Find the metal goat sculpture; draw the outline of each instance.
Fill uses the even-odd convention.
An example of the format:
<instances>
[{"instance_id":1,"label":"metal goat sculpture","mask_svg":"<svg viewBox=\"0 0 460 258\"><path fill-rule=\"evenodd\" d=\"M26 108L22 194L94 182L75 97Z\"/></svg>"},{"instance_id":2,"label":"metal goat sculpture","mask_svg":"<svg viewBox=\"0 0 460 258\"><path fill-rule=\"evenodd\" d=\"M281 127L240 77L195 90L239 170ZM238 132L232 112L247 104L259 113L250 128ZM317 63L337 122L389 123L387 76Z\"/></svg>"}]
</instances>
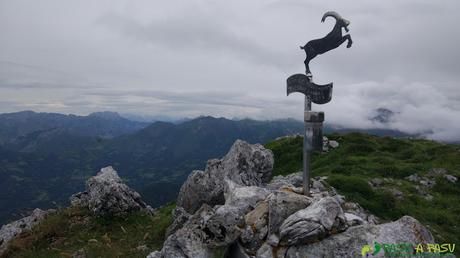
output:
<instances>
[{"instance_id":1,"label":"metal goat sculpture","mask_svg":"<svg viewBox=\"0 0 460 258\"><path fill-rule=\"evenodd\" d=\"M337 13L333 11L329 11L324 14L321 21L323 23L328 16L335 18L336 23L331 32L321 39L317 39L309 41L305 46L301 47L306 53L306 58L304 62L305 63L306 71L307 76L312 77L311 72L309 66L309 62L318 55L329 51L338 47L348 39L347 48L350 48L352 44L352 40L350 34L342 35L342 29L343 27L347 33L350 22L342 17Z\"/></svg>"}]
</instances>

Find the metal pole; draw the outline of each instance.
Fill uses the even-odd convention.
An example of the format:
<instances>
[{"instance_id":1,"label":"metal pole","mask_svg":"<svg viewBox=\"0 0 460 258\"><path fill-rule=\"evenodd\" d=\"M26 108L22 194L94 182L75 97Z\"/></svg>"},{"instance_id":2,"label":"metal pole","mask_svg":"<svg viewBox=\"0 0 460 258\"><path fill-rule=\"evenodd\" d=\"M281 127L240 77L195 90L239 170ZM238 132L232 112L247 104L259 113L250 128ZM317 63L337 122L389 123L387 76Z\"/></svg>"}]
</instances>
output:
<instances>
[{"instance_id":1,"label":"metal pole","mask_svg":"<svg viewBox=\"0 0 460 258\"><path fill-rule=\"evenodd\" d=\"M304 195L309 196L310 192L310 161L311 151L313 146L312 145L313 129L310 122L305 119L305 113L311 111L311 101L309 97L305 96L304 109L304 118L305 128L303 140L303 189Z\"/></svg>"}]
</instances>

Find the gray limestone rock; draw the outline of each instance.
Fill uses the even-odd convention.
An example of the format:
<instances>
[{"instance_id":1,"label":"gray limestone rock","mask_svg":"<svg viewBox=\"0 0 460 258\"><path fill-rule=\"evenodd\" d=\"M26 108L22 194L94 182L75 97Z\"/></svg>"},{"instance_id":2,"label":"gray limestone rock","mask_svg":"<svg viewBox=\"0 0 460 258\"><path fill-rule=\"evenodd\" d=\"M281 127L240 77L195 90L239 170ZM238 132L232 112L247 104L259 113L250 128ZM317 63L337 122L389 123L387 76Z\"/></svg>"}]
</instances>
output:
<instances>
[{"instance_id":1,"label":"gray limestone rock","mask_svg":"<svg viewBox=\"0 0 460 258\"><path fill-rule=\"evenodd\" d=\"M414 218L408 216L404 216L397 221L378 225L366 224L349 228L344 232L329 237L319 242L313 243L307 245L293 246L289 247L285 257L290 258L316 257L320 258L337 257L350 258L361 257L361 248L365 245L373 245L375 242L388 244L395 243L433 243L434 239L430 232ZM384 257L384 252L383 250L373 257Z\"/></svg>"},{"instance_id":2,"label":"gray limestone rock","mask_svg":"<svg viewBox=\"0 0 460 258\"><path fill-rule=\"evenodd\" d=\"M275 176L267 186L268 189L275 190L279 190L284 188L288 188L301 187L303 183L302 172L298 172L284 176L278 175L280 176Z\"/></svg>"},{"instance_id":3,"label":"gray limestone rock","mask_svg":"<svg viewBox=\"0 0 460 258\"><path fill-rule=\"evenodd\" d=\"M24 232L30 230L34 226L41 222L45 218L47 214L55 211L51 210L44 211L37 208L28 216L18 220L2 226L0 230L0 256L7 248L10 241L17 236Z\"/></svg>"},{"instance_id":4,"label":"gray limestone rock","mask_svg":"<svg viewBox=\"0 0 460 258\"><path fill-rule=\"evenodd\" d=\"M360 218L366 223L375 224L379 223L379 218L368 212L362 208L359 204L352 202L346 202L342 204L342 208L345 213L347 213L352 214Z\"/></svg>"},{"instance_id":5,"label":"gray limestone rock","mask_svg":"<svg viewBox=\"0 0 460 258\"><path fill-rule=\"evenodd\" d=\"M175 232L183 226L190 217L191 215L186 212L182 207L177 207L173 210L172 217L172 221L173 221L166 231L166 237L167 237Z\"/></svg>"},{"instance_id":6,"label":"gray limestone rock","mask_svg":"<svg viewBox=\"0 0 460 258\"><path fill-rule=\"evenodd\" d=\"M344 213L345 218L348 226L353 226L360 225L366 223L362 218L351 213Z\"/></svg>"},{"instance_id":7,"label":"gray limestone rock","mask_svg":"<svg viewBox=\"0 0 460 258\"><path fill-rule=\"evenodd\" d=\"M323 136L323 142L322 151L324 152L328 152L329 150L329 139L325 136Z\"/></svg>"},{"instance_id":8,"label":"gray limestone rock","mask_svg":"<svg viewBox=\"0 0 460 258\"><path fill-rule=\"evenodd\" d=\"M283 221L287 218L292 214L307 207L311 202L308 197L298 194L292 192L280 191L275 191L270 195L268 199L269 221L269 230L268 234L270 235L279 233L279 228Z\"/></svg>"},{"instance_id":9,"label":"gray limestone rock","mask_svg":"<svg viewBox=\"0 0 460 258\"><path fill-rule=\"evenodd\" d=\"M150 211L151 208L141 200L141 196L136 192L123 183L121 179L113 168L109 166L101 169L101 171L95 176L87 180L86 185L86 191L75 194L70 197L70 202L72 206L78 206L88 208L93 215L100 216L122 216L134 211L146 210Z\"/></svg>"},{"instance_id":10,"label":"gray limestone rock","mask_svg":"<svg viewBox=\"0 0 460 258\"><path fill-rule=\"evenodd\" d=\"M404 178L407 180L413 182L418 183L429 188L432 188L436 183L437 182L433 179L428 178L426 177L422 177L417 174L414 174Z\"/></svg>"},{"instance_id":11,"label":"gray limestone rock","mask_svg":"<svg viewBox=\"0 0 460 258\"><path fill-rule=\"evenodd\" d=\"M369 181L371 185L371 186L375 187L379 187L382 186L383 182L383 180L379 178L374 178Z\"/></svg>"},{"instance_id":12,"label":"gray limestone rock","mask_svg":"<svg viewBox=\"0 0 460 258\"><path fill-rule=\"evenodd\" d=\"M256 254L256 258L274 258L272 246L268 245L270 244L264 243L259 249Z\"/></svg>"},{"instance_id":13,"label":"gray limestone rock","mask_svg":"<svg viewBox=\"0 0 460 258\"><path fill-rule=\"evenodd\" d=\"M245 223L246 227L240 238L242 244L246 250L250 253L255 253L260 247L263 243L267 235L268 229L268 201L260 201L254 209L245 215Z\"/></svg>"},{"instance_id":14,"label":"gray limestone rock","mask_svg":"<svg viewBox=\"0 0 460 258\"><path fill-rule=\"evenodd\" d=\"M209 218L214 214L213 209L207 205L203 205L194 215L190 216L189 220L185 223L183 227L179 229L168 237L165 242L161 251L157 251L150 254L148 257L153 258L170 258L168 257L183 258L195 257L204 258L213 258L212 250L206 246L205 242L209 236L207 232L204 230L204 226Z\"/></svg>"},{"instance_id":15,"label":"gray limestone rock","mask_svg":"<svg viewBox=\"0 0 460 258\"><path fill-rule=\"evenodd\" d=\"M452 175L447 174L443 176L445 177L444 178L450 182L452 183L456 183L458 179L456 179L458 178Z\"/></svg>"},{"instance_id":16,"label":"gray limestone rock","mask_svg":"<svg viewBox=\"0 0 460 258\"><path fill-rule=\"evenodd\" d=\"M295 245L315 242L322 239L330 234L342 231L347 227L345 218L342 209L334 197L325 197L305 208L294 213L285 220L280 227L280 243L283 245Z\"/></svg>"},{"instance_id":17,"label":"gray limestone rock","mask_svg":"<svg viewBox=\"0 0 460 258\"><path fill-rule=\"evenodd\" d=\"M187 212L192 213L196 211L204 203L211 205L224 204L224 180L228 179L241 186L261 186L268 182L273 168L273 153L259 144L252 145L238 139L233 145L228 153L220 160L212 160L208 161L205 171L194 171L188 178L181 188L177 200L177 205L184 208Z\"/></svg>"},{"instance_id":18,"label":"gray limestone rock","mask_svg":"<svg viewBox=\"0 0 460 258\"><path fill-rule=\"evenodd\" d=\"M337 141L331 140L329 142L329 146L335 149L335 148L339 147L339 143Z\"/></svg>"}]
</instances>

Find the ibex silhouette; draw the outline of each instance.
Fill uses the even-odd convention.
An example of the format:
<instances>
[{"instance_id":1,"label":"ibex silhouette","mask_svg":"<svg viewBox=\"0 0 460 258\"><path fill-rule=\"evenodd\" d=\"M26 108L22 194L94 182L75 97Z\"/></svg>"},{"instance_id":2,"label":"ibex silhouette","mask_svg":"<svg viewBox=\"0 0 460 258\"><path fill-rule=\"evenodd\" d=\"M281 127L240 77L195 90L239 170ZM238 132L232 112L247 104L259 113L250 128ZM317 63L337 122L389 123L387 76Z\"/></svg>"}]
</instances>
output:
<instances>
[{"instance_id":1,"label":"ibex silhouette","mask_svg":"<svg viewBox=\"0 0 460 258\"><path fill-rule=\"evenodd\" d=\"M332 17L336 19L336 23L331 32L322 38L309 41L305 46L301 47L306 53L306 58L304 62L305 63L306 71L307 76L311 77L311 72L309 66L309 62L318 55L339 47L342 43L348 40L347 48L350 48L352 44L352 40L350 34L342 35L342 29L343 27L347 33L349 31L348 26L351 22L343 18L337 13L333 11L328 11L322 16L321 22L324 22L327 17Z\"/></svg>"}]
</instances>

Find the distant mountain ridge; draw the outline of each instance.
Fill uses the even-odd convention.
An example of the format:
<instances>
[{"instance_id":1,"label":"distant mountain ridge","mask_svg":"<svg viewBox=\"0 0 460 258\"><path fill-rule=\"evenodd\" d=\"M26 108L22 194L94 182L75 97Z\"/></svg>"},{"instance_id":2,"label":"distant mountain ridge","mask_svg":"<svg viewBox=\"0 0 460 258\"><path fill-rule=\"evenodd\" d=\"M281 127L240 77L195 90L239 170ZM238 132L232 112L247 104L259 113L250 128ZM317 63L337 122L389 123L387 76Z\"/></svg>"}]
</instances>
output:
<instances>
[{"instance_id":1,"label":"distant mountain ridge","mask_svg":"<svg viewBox=\"0 0 460 258\"><path fill-rule=\"evenodd\" d=\"M19 216L22 211L37 207L47 208L51 202L62 203L66 201L65 196L81 190L84 180L101 167L112 165L121 172L120 176L144 196L147 201L155 206L163 204L174 199L181 184L193 169L202 169L206 160L222 156L236 139L241 139L251 143L264 143L282 136L303 133L303 123L297 120L291 119L268 121L258 121L249 119L233 120L204 116L179 123L157 122L150 124L136 122L120 117L117 113L103 112L94 113L88 116L80 116L27 111L0 115L0 181L0 223L8 219ZM344 132L350 129L338 129L325 126L325 132L335 131ZM375 131L384 135L400 134L394 131Z\"/></svg>"},{"instance_id":2,"label":"distant mountain ridge","mask_svg":"<svg viewBox=\"0 0 460 258\"><path fill-rule=\"evenodd\" d=\"M31 111L20 111L22 112L0 114L0 143L5 143L19 137L23 137L31 133L35 133L38 131L47 131L58 128L66 130L71 134L79 136L112 138L120 135L134 132L149 125L146 123L132 121L122 117L118 113L110 112L101 112L93 113L87 116L67 115L55 113L38 113Z\"/></svg>"},{"instance_id":3,"label":"distant mountain ridge","mask_svg":"<svg viewBox=\"0 0 460 258\"><path fill-rule=\"evenodd\" d=\"M98 112L90 114L87 116L67 115L55 113L38 113L31 111L23 111L21 112L0 114L0 143L4 148L16 151L31 152L44 149L57 148L61 149L62 146L70 147L75 141L91 141L91 138L113 138L121 135L135 132L149 125L146 123L132 121L122 117L118 113L110 112Z\"/></svg>"}]
</instances>

